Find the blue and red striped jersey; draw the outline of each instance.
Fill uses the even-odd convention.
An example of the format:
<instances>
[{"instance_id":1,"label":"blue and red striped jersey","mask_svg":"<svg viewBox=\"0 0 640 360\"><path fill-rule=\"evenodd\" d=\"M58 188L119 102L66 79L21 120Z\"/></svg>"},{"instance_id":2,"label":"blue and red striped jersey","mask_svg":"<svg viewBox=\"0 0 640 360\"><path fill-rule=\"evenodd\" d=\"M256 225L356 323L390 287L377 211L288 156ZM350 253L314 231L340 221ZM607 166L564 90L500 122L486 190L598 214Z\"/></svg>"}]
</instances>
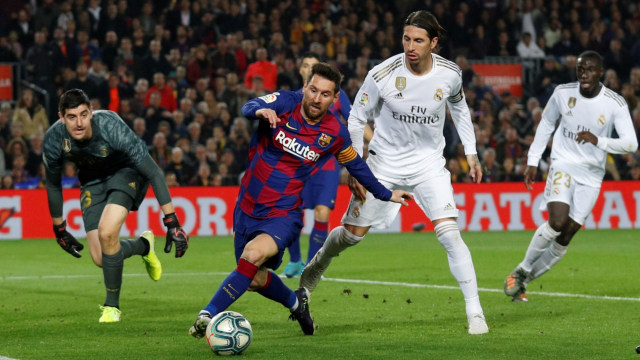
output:
<instances>
[{"instance_id":1,"label":"blue and red striped jersey","mask_svg":"<svg viewBox=\"0 0 640 360\"><path fill-rule=\"evenodd\" d=\"M273 130L267 121L260 121L255 138L255 148L250 156L250 164L241 181L238 203L242 211L253 217L262 218L277 216L286 216L289 211L299 211L302 204L300 193L306 180L316 172L329 160L334 157L369 191L375 196L383 200L390 200L391 192L378 182L365 163L353 148L347 128L333 113L328 112L322 120L316 124L309 124L301 114L301 101L303 96L300 92L280 91L250 100L242 108L243 115L251 120L257 119L255 114L258 109L267 108L274 110L281 120Z\"/></svg>"}]
</instances>

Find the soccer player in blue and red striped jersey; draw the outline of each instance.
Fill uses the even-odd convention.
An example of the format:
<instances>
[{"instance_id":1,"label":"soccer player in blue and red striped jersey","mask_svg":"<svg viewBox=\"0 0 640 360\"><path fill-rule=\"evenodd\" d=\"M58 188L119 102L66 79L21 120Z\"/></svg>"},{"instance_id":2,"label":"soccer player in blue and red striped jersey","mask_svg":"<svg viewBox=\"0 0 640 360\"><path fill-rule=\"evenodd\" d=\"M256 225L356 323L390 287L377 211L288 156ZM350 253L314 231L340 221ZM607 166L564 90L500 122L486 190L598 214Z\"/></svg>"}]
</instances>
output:
<instances>
[{"instance_id":1,"label":"soccer player in blue and red striped jersey","mask_svg":"<svg viewBox=\"0 0 640 360\"><path fill-rule=\"evenodd\" d=\"M336 68L323 62L313 66L310 77L301 94L297 92L281 91L250 100L242 109L243 115L251 120L261 120L258 129L257 146L241 182L240 191L234 212L234 241L237 266L222 283L210 302L202 309L189 332L195 337L202 337L211 318L226 309L247 290L255 291L268 298L282 304L291 310L290 319L298 321L304 334L312 335L316 329L308 309L308 291L302 287L294 291L288 288L276 274L268 269L277 269L281 263L284 250L299 234L302 227L302 202L300 195L305 181L322 167L331 157L335 157L369 191L378 199L407 205L412 196L404 190L389 191L375 178L370 170L353 148L347 129L328 109L338 96L342 76Z\"/></svg>"},{"instance_id":2,"label":"soccer player in blue and red striped jersey","mask_svg":"<svg viewBox=\"0 0 640 360\"><path fill-rule=\"evenodd\" d=\"M306 181L301 194L303 202L303 209L314 209L314 223L310 235L307 262L311 260L322 246L328 234L330 213L334 209L340 177L341 168L334 158L330 158L315 174ZM283 274L288 277L294 277L300 275L304 268L300 248L300 236L288 247L290 262L285 266ZM350 100L344 91L340 88L338 97L328 110L346 124L351 108ZM311 51L301 55L299 72L304 82L308 80L313 65L320 62L319 56Z\"/></svg>"}]
</instances>

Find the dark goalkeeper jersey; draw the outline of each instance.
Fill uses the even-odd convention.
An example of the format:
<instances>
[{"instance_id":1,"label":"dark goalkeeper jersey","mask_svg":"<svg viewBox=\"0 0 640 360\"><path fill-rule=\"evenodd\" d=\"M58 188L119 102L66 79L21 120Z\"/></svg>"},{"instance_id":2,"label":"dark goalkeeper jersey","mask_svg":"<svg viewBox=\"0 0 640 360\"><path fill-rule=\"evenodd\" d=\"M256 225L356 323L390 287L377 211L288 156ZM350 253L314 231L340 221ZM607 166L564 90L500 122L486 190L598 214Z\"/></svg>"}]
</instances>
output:
<instances>
[{"instance_id":1,"label":"dark goalkeeper jersey","mask_svg":"<svg viewBox=\"0 0 640 360\"><path fill-rule=\"evenodd\" d=\"M161 171L150 156L147 147L115 112L104 110L98 110L93 112L93 116L91 121L92 133L91 139L85 142L78 142L71 137L63 123L59 120L50 127L45 135L43 143L43 160L46 171L47 188L51 215L59 218L62 214L61 177L65 160L73 162L78 169L78 175L81 185L89 185L104 181L113 175L119 170L127 167L136 169L150 181L159 202L162 206L170 201L169 193Z\"/></svg>"},{"instance_id":2,"label":"dark goalkeeper jersey","mask_svg":"<svg viewBox=\"0 0 640 360\"><path fill-rule=\"evenodd\" d=\"M289 211L299 211L301 207L300 193L306 180L321 168L329 160L334 157L368 190L377 198L384 200L390 200L391 192L378 182L364 162L352 147L347 128L330 112L317 124L309 124L300 113L302 94L295 92L279 90L281 91L250 100L242 108L243 115L249 119L256 119L255 112L262 108L273 109L281 120L275 129L270 128L268 121L261 121L257 135L257 145L252 153L250 165L242 178L237 206L244 212L252 217L263 218L277 216L286 216Z\"/></svg>"}]
</instances>

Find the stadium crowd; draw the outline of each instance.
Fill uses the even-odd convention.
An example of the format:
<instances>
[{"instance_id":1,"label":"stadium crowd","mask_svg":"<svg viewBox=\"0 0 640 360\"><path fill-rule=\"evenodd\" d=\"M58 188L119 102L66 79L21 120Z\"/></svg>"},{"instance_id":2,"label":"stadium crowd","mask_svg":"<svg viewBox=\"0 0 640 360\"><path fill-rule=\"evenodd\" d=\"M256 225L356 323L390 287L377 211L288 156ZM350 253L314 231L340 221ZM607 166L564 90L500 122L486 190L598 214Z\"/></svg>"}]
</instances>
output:
<instances>
[{"instance_id":1,"label":"stadium crowd","mask_svg":"<svg viewBox=\"0 0 640 360\"><path fill-rule=\"evenodd\" d=\"M475 128L478 153L483 164L485 182L522 181L527 152L546 103L557 84L574 81L576 56L584 50L597 50L604 58L606 73L602 83L625 97L638 135L640 131L640 6L633 0L605 0L439 1L432 0L385 2L370 0L176 0L137 1L115 0L5 0L0 18L0 62L18 62L24 79L37 87L22 86L18 100L0 103L0 188L43 188L42 141L44 132L57 118L57 98L67 89L80 88L90 96L94 109L115 110L147 145L153 158L164 171L169 186L209 186L236 185L247 164L250 139L255 127L239 111L247 100L280 89L299 89L304 84L298 73L299 56L309 51L336 65L345 76L342 87L353 101L369 69L380 61L402 51L400 27L404 15L416 9L430 9L448 31L438 52L456 62L462 70L465 93ZM473 72L471 64L491 57L537 58L543 65L520 99L507 92L498 93ZM454 182L468 182L469 165L450 118L445 128L447 166ZM633 155L609 156L606 179L640 179L640 152ZM79 187L74 164L64 167L63 187ZM543 179L549 164L548 149L538 175ZM50 95L49 104L43 104L38 87Z\"/></svg>"}]
</instances>

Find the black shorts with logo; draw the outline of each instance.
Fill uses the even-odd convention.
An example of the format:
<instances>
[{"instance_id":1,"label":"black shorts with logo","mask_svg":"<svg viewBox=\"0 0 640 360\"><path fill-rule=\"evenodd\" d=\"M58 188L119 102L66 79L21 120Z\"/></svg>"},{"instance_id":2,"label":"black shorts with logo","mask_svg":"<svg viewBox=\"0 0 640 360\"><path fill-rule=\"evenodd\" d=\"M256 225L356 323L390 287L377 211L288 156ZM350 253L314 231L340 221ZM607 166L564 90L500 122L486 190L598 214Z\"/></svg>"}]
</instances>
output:
<instances>
[{"instance_id":1,"label":"black shorts with logo","mask_svg":"<svg viewBox=\"0 0 640 360\"><path fill-rule=\"evenodd\" d=\"M94 183L81 187L81 192L80 199L83 218L84 226L86 232L97 229L103 210L107 204L117 204L126 208L130 211L136 211L146 195L149 183L137 170L130 168L123 168L103 181L98 183Z\"/></svg>"}]
</instances>

